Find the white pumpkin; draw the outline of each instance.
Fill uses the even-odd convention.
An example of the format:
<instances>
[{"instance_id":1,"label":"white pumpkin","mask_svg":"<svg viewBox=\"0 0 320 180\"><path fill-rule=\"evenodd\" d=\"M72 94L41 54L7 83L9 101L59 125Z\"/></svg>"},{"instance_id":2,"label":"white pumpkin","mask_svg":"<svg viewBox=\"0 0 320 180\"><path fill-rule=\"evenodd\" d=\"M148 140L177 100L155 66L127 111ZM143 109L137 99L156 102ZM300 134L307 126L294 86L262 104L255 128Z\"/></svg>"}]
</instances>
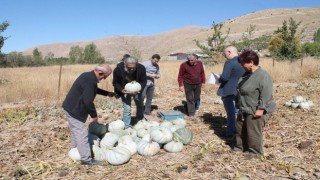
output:
<instances>
[{"instance_id":1,"label":"white pumpkin","mask_svg":"<svg viewBox=\"0 0 320 180\"><path fill-rule=\"evenodd\" d=\"M111 132L115 131L116 130L123 130L125 127L125 125L123 121L119 119L118 120L111 122L108 126L108 131Z\"/></svg>"},{"instance_id":2,"label":"white pumpkin","mask_svg":"<svg viewBox=\"0 0 320 180\"><path fill-rule=\"evenodd\" d=\"M296 103L300 103L304 101L304 98L301 96L296 96L293 98L293 102Z\"/></svg>"},{"instance_id":3,"label":"white pumpkin","mask_svg":"<svg viewBox=\"0 0 320 180\"><path fill-rule=\"evenodd\" d=\"M164 145L164 149L167 151L172 153L181 152L184 146L183 147L183 143L175 141L172 141Z\"/></svg>"},{"instance_id":4,"label":"white pumpkin","mask_svg":"<svg viewBox=\"0 0 320 180\"><path fill-rule=\"evenodd\" d=\"M299 104L299 108L304 109L310 109L309 103L307 102L302 102Z\"/></svg>"},{"instance_id":5,"label":"white pumpkin","mask_svg":"<svg viewBox=\"0 0 320 180\"><path fill-rule=\"evenodd\" d=\"M104 135L106 132L107 134L107 127L106 125L95 122L92 122L90 123L88 128L90 133L94 134L100 137Z\"/></svg>"},{"instance_id":6,"label":"white pumpkin","mask_svg":"<svg viewBox=\"0 0 320 180\"><path fill-rule=\"evenodd\" d=\"M106 152L107 150L103 148L98 147L100 146L94 145L92 146L93 158L96 160L101 161L105 161L106 159Z\"/></svg>"},{"instance_id":7,"label":"white pumpkin","mask_svg":"<svg viewBox=\"0 0 320 180\"><path fill-rule=\"evenodd\" d=\"M128 132L123 129L118 129L120 130L114 130L111 132L110 133L118 135L120 137L126 135L128 135Z\"/></svg>"},{"instance_id":8,"label":"white pumpkin","mask_svg":"<svg viewBox=\"0 0 320 180\"><path fill-rule=\"evenodd\" d=\"M169 127L169 128L172 133L181 128L184 128L185 126L178 124L180 125L173 125Z\"/></svg>"},{"instance_id":9,"label":"white pumpkin","mask_svg":"<svg viewBox=\"0 0 320 180\"><path fill-rule=\"evenodd\" d=\"M180 118L172 121L173 125L179 125L181 127L185 127L187 123L186 122L184 119Z\"/></svg>"},{"instance_id":10,"label":"white pumpkin","mask_svg":"<svg viewBox=\"0 0 320 180\"><path fill-rule=\"evenodd\" d=\"M141 120L137 122L137 123L133 128L137 130L137 129L144 128L148 126L149 126L149 122L145 120Z\"/></svg>"},{"instance_id":11,"label":"white pumpkin","mask_svg":"<svg viewBox=\"0 0 320 180\"><path fill-rule=\"evenodd\" d=\"M106 133L104 137L102 139L100 143L100 147L107 149L114 147L114 146L117 142L119 140L119 136L115 134L111 133Z\"/></svg>"},{"instance_id":12,"label":"white pumpkin","mask_svg":"<svg viewBox=\"0 0 320 180\"><path fill-rule=\"evenodd\" d=\"M173 125L170 121L162 121L164 122L160 123L160 127L169 127Z\"/></svg>"},{"instance_id":13,"label":"white pumpkin","mask_svg":"<svg viewBox=\"0 0 320 180\"><path fill-rule=\"evenodd\" d=\"M314 103L310 100L307 101L307 102L309 105L309 107L313 107L314 105Z\"/></svg>"},{"instance_id":14,"label":"white pumpkin","mask_svg":"<svg viewBox=\"0 0 320 180\"><path fill-rule=\"evenodd\" d=\"M120 142L119 141L118 146L126 147L124 148L126 148L130 151L131 155L131 156L135 154L136 152L137 154L137 143L136 143L131 140L125 140Z\"/></svg>"},{"instance_id":15,"label":"white pumpkin","mask_svg":"<svg viewBox=\"0 0 320 180\"><path fill-rule=\"evenodd\" d=\"M161 124L159 122L155 121L148 121L149 124L147 125L152 128L153 127L157 127Z\"/></svg>"},{"instance_id":16,"label":"white pumpkin","mask_svg":"<svg viewBox=\"0 0 320 180\"><path fill-rule=\"evenodd\" d=\"M129 161L131 157L131 152L126 148L121 146L117 146L110 149L106 150L106 159L108 162L109 163L113 165L120 165L125 163Z\"/></svg>"},{"instance_id":17,"label":"white pumpkin","mask_svg":"<svg viewBox=\"0 0 320 180\"><path fill-rule=\"evenodd\" d=\"M136 136L132 136L133 141L136 143L140 142L142 139Z\"/></svg>"},{"instance_id":18,"label":"white pumpkin","mask_svg":"<svg viewBox=\"0 0 320 180\"><path fill-rule=\"evenodd\" d=\"M137 136L141 138L150 133L150 128L149 127L145 127L143 128L137 129Z\"/></svg>"},{"instance_id":19,"label":"white pumpkin","mask_svg":"<svg viewBox=\"0 0 320 180\"><path fill-rule=\"evenodd\" d=\"M140 142L139 141L137 145L138 149L138 153L141 155L146 156L152 156L156 154L160 151L160 147L158 143L154 142L151 141L151 138L149 134L144 137L143 138Z\"/></svg>"},{"instance_id":20,"label":"white pumpkin","mask_svg":"<svg viewBox=\"0 0 320 180\"><path fill-rule=\"evenodd\" d=\"M137 136L137 133L136 129L134 129L130 127L130 128L125 129L125 131L126 131L128 135L133 136L131 137Z\"/></svg>"},{"instance_id":21,"label":"white pumpkin","mask_svg":"<svg viewBox=\"0 0 320 180\"><path fill-rule=\"evenodd\" d=\"M81 160L81 157L77 148L72 148L68 153L69 158L73 160L77 161Z\"/></svg>"},{"instance_id":22,"label":"white pumpkin","mask_svg":"<svg viewBox=\"0 0 320 180\"><path fill-rule=\"evenodd\" d=\"M299 106L299 103L293 103L292 102L291 107L296 108L300 107Z\"/></svg>"},{"instance_id":23,"label":"white pumpkin","mask_svg":"<svg viewBox=\"0 0 320 180\"><path fill-rule=\"evenodd\" d=\"M118 143L121 143L125 141L133 141L133 137L129 135L123 135L125 136L121 136L118 141Z\"/></svg>"},{"instance_id":24,"label":"white pumpkin","mask_svg":"<svg viewBox=\"0 0 320 180\"><path fill-rule=\"evenodd\" d=\"M172 132L168 128L164 127L158 127L160 128L156 128L152 130L151 129L150 135L152 140L160 144L164 144L170 142L172 140L173 136Z\"/></svg>"},{"instance_id":25,"label":"white pumpkin","mask_svg":"<svg viewBox=\"0 0 320 180\"><path fill-rule=\"evenodd\" d=\"M127 90L129 92L139 92L141 90L141 86L138 82L134 81L130 82L125 85L125 90Z\"/></svg>"}]
</instances>

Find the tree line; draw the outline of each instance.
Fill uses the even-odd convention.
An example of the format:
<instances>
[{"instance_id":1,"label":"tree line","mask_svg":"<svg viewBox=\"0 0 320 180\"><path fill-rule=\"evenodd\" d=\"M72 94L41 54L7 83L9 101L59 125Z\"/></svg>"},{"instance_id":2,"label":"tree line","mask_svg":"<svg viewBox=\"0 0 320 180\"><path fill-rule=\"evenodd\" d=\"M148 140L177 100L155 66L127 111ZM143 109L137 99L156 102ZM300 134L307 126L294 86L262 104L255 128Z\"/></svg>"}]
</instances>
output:
<instances>
[{"instance_id":1,"label":"tree line","mask_svg":"<svg viewBox=\"0 0 320 180\"><path fill-rule=\"evenodd\" d=\"M302 21L298 22L291 18L288 20L284 20L281 27L278 28L273 34L269 35L264 35L253 39L256 28L254 25L250 25L242 35L242 37L239 42L234 41L230 42L227 41L230 31L230 27L224 34L222 31L223 24L212 24L213 34L207 38L206 45L202 44L197 40L195 40L196 45L202 50L202 53L206 54L210 57L215 60L220 58L224 59L223 56L223 51L226 47L231 45L235 46L238 50L254 50L258 51L264 49L268 49L272 57L279 60L294 60L299 59L305 55L315 56L320 57L320 27L314 34L313 42L308 42L301 45L301 39L303 35L304 30L298 32L298 28Z\"/></svg>"}]
</instances>

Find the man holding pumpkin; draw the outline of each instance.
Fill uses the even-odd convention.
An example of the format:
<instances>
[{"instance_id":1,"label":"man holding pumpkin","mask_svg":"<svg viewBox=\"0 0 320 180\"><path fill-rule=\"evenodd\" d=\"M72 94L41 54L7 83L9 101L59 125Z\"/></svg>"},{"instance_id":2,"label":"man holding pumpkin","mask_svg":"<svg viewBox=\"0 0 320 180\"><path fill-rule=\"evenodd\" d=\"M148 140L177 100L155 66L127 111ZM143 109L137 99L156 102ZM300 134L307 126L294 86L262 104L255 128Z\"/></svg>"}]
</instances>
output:
<instances>
[{"instance_id":1,"label":"man holding pumpkin","mask_svg":"<svg viewBox=\"0 0 320 180\"><path fill-rule=\"evenodd\" d=\"M95 106L93 102L97 93L106 96L112 97L115 96L115 93L106 91L96 87L100 80L105 79L113 72L110 66L106 64L100 64L102 65L97 65L93 71L89 72L82 73L75 81L72 86L65 99L62 106L65 112L66 117L67 117L71 134L70 138L71 140L71 148L77 148L79 152L81 159L81 165L96 165L100 163L92 159L90 147L88 137L88 131L85 125L86 120L89 114L91 118L91 122L97 122L98 118Z\"/></svg>"},{"instance_id":2,"label":"man holding pumpkin","mask_svg":"<svg viewBox=\"0 0 320 180\"><path fill-rule=\"evenodd\" d=\"M113 73L113 84L115 91L121 98L123 105L123 116L122 120L123 120L125 124L125 128L131 127L131 101L133 97L137 109L136 112L136 116L137 120L141 120L144 118L143 111L144 110L143 105L143 100L142 95L139 90L139 92L134 92L129 89L125 89L126 84L130 83L135 84L134 81L140 84L142 91L145 87L147 82L146 71L145 67L141 63L140 65L135 57L130 56L124 59L124 61L118 64Z\"/></svg>"}]
</instances>

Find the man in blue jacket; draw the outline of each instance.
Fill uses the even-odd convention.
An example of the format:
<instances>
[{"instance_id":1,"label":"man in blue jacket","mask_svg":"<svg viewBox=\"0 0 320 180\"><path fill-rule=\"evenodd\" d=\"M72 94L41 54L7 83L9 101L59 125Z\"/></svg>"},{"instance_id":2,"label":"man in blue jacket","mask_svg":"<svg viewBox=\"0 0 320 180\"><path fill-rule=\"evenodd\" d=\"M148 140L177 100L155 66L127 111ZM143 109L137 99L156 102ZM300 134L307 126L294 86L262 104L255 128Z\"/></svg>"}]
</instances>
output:
<instances>
[{"instance_id":1,"label":"man in blue jacket","mask_svg":"<svg viewBox=\"0 0 320 180\"><path fill-rule=\"evenodd\" d=\"M91 118L91 122L97 122L98 118L95 106L93 102L97 93L106 96L112 97L115 96L115 93L106 91L101 89L97 87L97 83L101 80L106 78L113 72L110 66L106 64L100 64L102 65L97 65L93 71L83 73L76 79L66 97L64 101L62 106L65 112L66 117L67 117L71 134L71 148L77 148L79 152L81 159L81 165L96 165L100 163L92 159L90 147L88 140L88 131L85 125L86 120L89 114Z\"/></svg>"},{"instance_id":2,"label":"man in blue jacket","mask_svg":"<svg viewBox=\"0 0 320 180\"><path fill-rule=\"evenodd\" d=\"M223 104L227 114L227 124L226 135L227 141L231 141L234 140L235 130L236 111L235 104L235 99L237 92L236 90L238 82L240 78L245 72L245 71L242 67L238 62L238 52L236 48L232 46L229 46L224 50L224 54L227 60L224 65L223 71L219 79L220 86L217 92L217 95L222 97Z\"/></svg>"}]
</instances>

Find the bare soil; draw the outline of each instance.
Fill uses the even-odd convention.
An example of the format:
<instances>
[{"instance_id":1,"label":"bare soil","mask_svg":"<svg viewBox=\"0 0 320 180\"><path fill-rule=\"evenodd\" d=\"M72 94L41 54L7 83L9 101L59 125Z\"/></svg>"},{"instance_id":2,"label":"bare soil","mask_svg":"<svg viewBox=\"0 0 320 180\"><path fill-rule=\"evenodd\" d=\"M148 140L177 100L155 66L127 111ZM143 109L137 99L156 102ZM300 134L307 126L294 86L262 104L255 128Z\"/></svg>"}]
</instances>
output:
<instances>
[{"instance_id":1,"label":"bare soil","mask_svg":"<svg viewBox=\"0 0 320 180\"><path fill-rule=\"evenodd\" d=\"M195 120L187 120L188 126L193 132L194 138L191 144L185 146L181 153L167 153L163 149L156 155L152 157L144 157L137 154L133 156L128 163L118 166L110 165L106 163L102 166L82 166L77 162L71 161L68 157L70 143L68 126L62 110L59 106L44 103L17 105L11 108L7 105L1 105L0 128L1 133L0 140L0 179L247 179L320 179L320 111L319 107L320 101L320 79L316 78L297 83L287 83L275 84L275 98L277 102L277 110L273 114L264 130L265 140L265 156L260 158L253 158L242 152L232 152L222 136L226 124L225 113L222 105L212 103L219 97L215 97L216 87L208 85L204 90L201 97L201 108ZM156 95L153 105L154 109L151 116L145 117L149 120L161 121L156 112L174 109L183 110L184 94L177 91L176 87L170 85L156 89ZM120 100L99 97L96 102L99 111L101 123L108 123L121 117L122 110ZM300 95L313 101L315 105L312 109L308 110L288 108L282 105L296 95Z\"/></svg>"}]
</instances>

